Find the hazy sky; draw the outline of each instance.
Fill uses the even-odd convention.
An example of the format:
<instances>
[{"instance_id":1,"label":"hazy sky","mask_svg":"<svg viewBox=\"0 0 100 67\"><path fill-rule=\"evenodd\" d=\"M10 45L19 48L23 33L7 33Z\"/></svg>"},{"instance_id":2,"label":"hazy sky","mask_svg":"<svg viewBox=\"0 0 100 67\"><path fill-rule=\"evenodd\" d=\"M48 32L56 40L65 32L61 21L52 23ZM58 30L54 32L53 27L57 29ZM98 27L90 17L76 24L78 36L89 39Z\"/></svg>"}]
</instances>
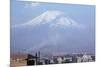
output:
<instances>
[{"instance_id":1,"label":"hazy sky","mask_svg":"<svg viewBox=\"0 0 100 67\"><path fill-rule=\"evenodd\" d=\"M46 51L52 53L52 51L55 53L68 53L85 52L94 53L95 51L95 6L91 5L81 5L69 4L45 3L31 2L27 2L11 0L11 51L14 52L20 51L29 52L36 50L37 51L41 50L45 53Z\"/></svg>"}]
</instances>

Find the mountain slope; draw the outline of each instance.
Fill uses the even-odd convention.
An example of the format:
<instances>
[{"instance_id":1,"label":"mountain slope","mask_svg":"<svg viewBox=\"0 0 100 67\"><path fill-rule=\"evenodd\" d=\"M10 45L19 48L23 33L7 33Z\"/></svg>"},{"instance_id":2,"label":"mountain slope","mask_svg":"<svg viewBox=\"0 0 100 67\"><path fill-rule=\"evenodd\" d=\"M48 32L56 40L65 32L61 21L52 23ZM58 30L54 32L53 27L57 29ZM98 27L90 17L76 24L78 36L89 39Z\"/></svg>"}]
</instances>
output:
<instances>
[{"instance_id":1,"label":"mountain slope","mask_svg":"<svg viewBox=\"0 0 100 67\"><path fill-rule=\"evenodd\" d=\"M14 25L11 29L11 41L12 39L11 44L12 51L18 51L34 53L35 52L40 51L44 53L52 53L50 54L59 53L64 53L81 52L90 52L94 49L93 38L92 39L92 40L89 38L93 37L87 32L83 32L86 31L84 24L82 24L78 22L67 16L64 12L55 10L50 10L48 11L47 11L27 22L22 24L16 25Z\"/></svg>"}]
</instances>

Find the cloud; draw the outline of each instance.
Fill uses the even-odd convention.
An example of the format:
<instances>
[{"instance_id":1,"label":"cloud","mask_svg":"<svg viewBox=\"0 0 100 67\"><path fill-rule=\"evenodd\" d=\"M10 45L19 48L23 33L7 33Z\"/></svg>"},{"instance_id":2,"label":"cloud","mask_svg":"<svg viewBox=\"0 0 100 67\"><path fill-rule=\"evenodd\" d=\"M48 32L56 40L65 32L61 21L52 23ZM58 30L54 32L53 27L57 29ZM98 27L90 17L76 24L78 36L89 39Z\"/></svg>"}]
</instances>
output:
<instances>
[{"instance_id":1,"label":"cloud","mask_svg":"<svg viewBox=\"0 0 100 67\"><path fill-rule=\"evenodd\" d=\"M31 7L35 7L40 6L40 3L34 2L28 2L30 3L25 3L25 8Z\"/></svg>"},{"instance_id":2,"label":"cloud","mask_svg":"<svg viewBox=\"0 0 100 67\"><path fill-rule=\"evenodd\" d=\"M18 0L16 1L23 2L24 6L24 8L26 8L33 7L31 8L36 7L42 5L38 2L34 2L30 1L31 2L22 0Z\"/></svg>"}]
</instances>

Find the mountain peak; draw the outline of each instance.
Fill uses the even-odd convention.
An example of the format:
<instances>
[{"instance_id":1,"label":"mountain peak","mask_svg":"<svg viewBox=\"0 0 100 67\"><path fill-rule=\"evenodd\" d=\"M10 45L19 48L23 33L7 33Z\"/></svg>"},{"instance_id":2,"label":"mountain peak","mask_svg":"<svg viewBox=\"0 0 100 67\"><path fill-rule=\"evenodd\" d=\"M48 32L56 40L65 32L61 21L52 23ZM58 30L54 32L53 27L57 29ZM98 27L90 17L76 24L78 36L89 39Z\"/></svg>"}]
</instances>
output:
<instances>
[{"instance_id":1,"label":"mountain peak","mask_svg":"<svg viewBox=\"0 0 100 67\"><path fill-rule=\"evenodd\" d=\"M22 24L15 25L14 27L21 27L25 26L23 27L29 26L33 26L43 24L49 23L50 22L57 18L59 16L63 15L63 12L62 11L54 10L49 10L47 11L46 11L38 16L27 22Z\"/></svg>"},{"instance_id":2,"label":"mountain peak","mask_svg":"<svg viewBox=\"0 0 100 67\"><path fill-rule=\"evenodd\" d=\"M19 25L14 26L17 27L32 27L41 25L45 24L49 24L50 27L55 27L53 28L58 27L64 27L62 28L71 27L81 27L82 25L78 23L74 20L71 18L67 16L66 15L64 12L56 10L49 10L47 11L46 11L38 16L27 22Z\"/></svg>"},{"instance_id":3,"label":"mountain peak","mask_svg":"<svg viewBox=\"0 0 100 67\"><path fill-rule=\"evenodd\" d=\"M25 24L34 25L45 24L50 22L57 18L57 17L62 15L63 13L63 12L55 10L51 10L44 12L44 13L39 16L38 16Z\"/></svg>"}]
</instances>

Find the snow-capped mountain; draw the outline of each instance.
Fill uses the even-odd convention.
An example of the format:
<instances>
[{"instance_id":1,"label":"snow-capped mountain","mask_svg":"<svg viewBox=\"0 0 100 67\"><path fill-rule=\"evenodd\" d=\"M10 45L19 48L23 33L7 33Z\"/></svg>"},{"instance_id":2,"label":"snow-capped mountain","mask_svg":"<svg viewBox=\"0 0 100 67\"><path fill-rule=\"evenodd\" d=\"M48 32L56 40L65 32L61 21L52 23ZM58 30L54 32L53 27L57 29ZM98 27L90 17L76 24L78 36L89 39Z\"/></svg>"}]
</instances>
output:
<instances>
[{"instance_id":1,"label":"snow-capped mountain","mask_svg":"<svg viewBox=\"0 0 100 67\"><path fill-rule=\"evenodd\" d=\"M76 27L82 27L82 24L80 24L71 18L67 16L64 12L55 10L50 10L48 11L47 11L36 17L29 21L22 24L16 25L13 27L32 27L46 24L49 24L50 27L73 27L71 26Z\"/></svg>"},{"instance_id":2,"label":"snow-capped mountain","mask_svg":"<svg viewBox=\"0 0 100 67\"><path fill-rule=\"evenodd\" d=\"M46 53L62 53L79 52L83 52L87 51L87 52L91 50L94 46L93 45L89 40L91 36L92 35L90 35L86 32L82 31L85 29L85 26L79 22L78 22L75 20L66 15L67 14L61 11L55 10L50 10L48 11L47 11L36 17L29 21L22 24L20 24L12 26L11 31L11 35L12 33L11 37L12 41L11 42L11 46L13 51L20 50L25 52L29 52L33 51L31 52L40 51ZM90 45L91 43L92 45L92 46ZM91 49L86 49L89 48Z\"/></svg>"}]
</instances>

